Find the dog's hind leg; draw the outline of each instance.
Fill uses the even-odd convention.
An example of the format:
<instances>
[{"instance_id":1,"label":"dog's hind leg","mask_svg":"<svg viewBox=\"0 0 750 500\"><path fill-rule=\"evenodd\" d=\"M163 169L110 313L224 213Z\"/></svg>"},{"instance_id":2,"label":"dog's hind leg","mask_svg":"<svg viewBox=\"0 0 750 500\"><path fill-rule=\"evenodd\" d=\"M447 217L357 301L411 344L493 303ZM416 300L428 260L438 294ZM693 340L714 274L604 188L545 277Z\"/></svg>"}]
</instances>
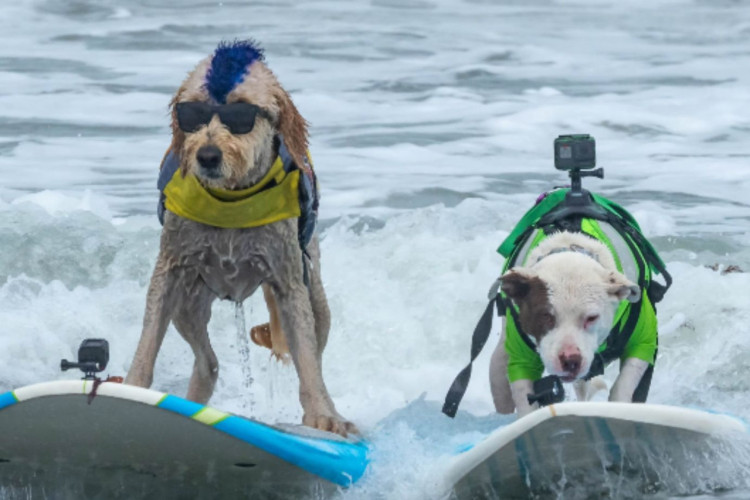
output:
<instances>
[{"instance_id":1,"label":"dog's hind leg","mask_svg":"<svg viewBox=\"0 0 750 500\"><path fill-rule=\"evenodd\" d=\"M173 320L174 325L183 338L190 346L195 356L192 374L190 380L187 395L187 399L203 404L207 403L213 392L218 376L219 364L210 342L207 328L211 315L211 306L215 296L199 276L190 282L185 282L186 293L177 305Z\"/></svg>"},{"instance_id":2,"label":"dog's hind leg","mask_svg":"<svg viewBox=\"0 0 750 500\"><path fill-rule=\"evenodd\" d=\"M151 280L147 296L142 333L132 362L125 380L126 384L149 388L152 384L154 365L171 317L174 304L176 287L174 285L176 278L173 270L169 268L164 255L160 253Z\"/></svg>"}]
</instances>

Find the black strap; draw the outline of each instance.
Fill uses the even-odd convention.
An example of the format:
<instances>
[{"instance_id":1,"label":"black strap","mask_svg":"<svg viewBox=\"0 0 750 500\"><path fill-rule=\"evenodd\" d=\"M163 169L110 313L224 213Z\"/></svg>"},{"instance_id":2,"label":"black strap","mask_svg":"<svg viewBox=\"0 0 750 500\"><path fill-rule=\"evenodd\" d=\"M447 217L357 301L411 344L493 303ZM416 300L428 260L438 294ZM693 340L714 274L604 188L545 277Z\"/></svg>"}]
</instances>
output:
<instances>
[{"instance_id":1,"label":"black strap","mask_svg":"<svg viewBox=\"0 0 750 500\"><path fill-rule=\"evenodd\" d=\"M653 251L648 243L644 241L643 235L631 226L623 222L615 216L611 216L606 222L610 223L623 237L630 246L631 240L637 246L649 266L657 270L659 274L664 278L665 286L658 282L652 276L646 289L649 298L652 304L660 302L674 281L659 257L654 255ZM633 251L631 245L631 252Z\"/></svg>"},{"instance_id":2,"label":"black strap","mask_svg":"<svg viewBox=\"0 0 750 500\"><path fill-rule=\"evenodd\" d=\"M596 353L591 365L590 369L584 379L589 380L604 373L604 368L612 361L621 357L628 342L634 331L640 317L640 312L642 305L642 299L635 303L631 303L629 315L622 329L616 324L610 332L606 340L607 347L602 351Z\"/></svg>"},{"instance_id":3,"label":"black strap","mask_svg":"<svg viewBox=\"0 0 750 500\"><path fill-rule=\"evenodd\" d=\"M605 366L612 361L621 357L630 338L634 332L638 322L642 305L643 297L638 302L630 304L628 317L620 330L618 323L613 327L606 340L607 347L601 353L597 353L588 374L584 378L588 380L596 376L603 374ZM640 259L636 258L636 263L638 267L638 285L642 290L647 286L646 277L648 264ZM631 253L635 256L639 255L636 244L627 234L623 234L623 238L628 246ZM621 231L620 224L609 222L616 230Z\"/></svg>"},{"instance_id":4,"label":"black strap","mask_svg":"<svg viewBox=\"0 0 750 500\"><path fill-rule=\"evenodd\" d=\"M504 316L505 312L505 304L501 296L497 293L489 302L485 310L475 328L472 336L471 353L471 358L469 364L458 374L447 393L442 411L451 418L455 417L460 402L466 392L471 375L472 369L472 364L479 354L484 346L489 336L491 330L493 317L493 311L496 307L498 316Z\"/></svg>"},{"instance_id":5,"label":"black strap","mask_svg":"<svg viewBox=\"0 0 750 500\"><path fill-rule=\"evenodd\" d=\"M310 287L310 281L309 268L308 261L312 261L310 256L306 249L302 249L303 280L304 285L309 289Z\"/></svg>"},{"instance_id":6,"label":"black strap","mask_svg":"<svg viewBox=\"0 0 750 500\"><path fill-rule=\"evenodd\" d=\"M658 348L656 354L655 352L654 364L649 365L649 366L644 374L635 390L632 398L632 402L637 403L645 403L647 399L649 392L653 374L656 358L657 353L658 355Z\"/></svg>"}]
</instances>

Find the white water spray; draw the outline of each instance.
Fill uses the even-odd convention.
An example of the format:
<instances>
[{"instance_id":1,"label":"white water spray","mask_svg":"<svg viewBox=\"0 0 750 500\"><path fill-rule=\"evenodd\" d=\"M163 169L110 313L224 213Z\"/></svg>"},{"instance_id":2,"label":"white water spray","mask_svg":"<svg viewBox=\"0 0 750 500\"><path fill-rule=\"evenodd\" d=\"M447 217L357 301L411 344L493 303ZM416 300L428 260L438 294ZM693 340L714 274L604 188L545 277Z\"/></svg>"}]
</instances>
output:
<instances>
[{"instance_id":1,"label":"white water spray","mask_svg":"<svg viewBox=\"0 0 750 500\"><path fill-rule=\"evenodd\" d=\"M242 302L235 302L235 320L237 345L240 355L243 380L244 396L242 399L242 407L248 415L253 415L255 403L253 395L251 390L254 380L252 373L250 343L248 331L246 325L245 315Z\"/></svg>"}]
</instances>

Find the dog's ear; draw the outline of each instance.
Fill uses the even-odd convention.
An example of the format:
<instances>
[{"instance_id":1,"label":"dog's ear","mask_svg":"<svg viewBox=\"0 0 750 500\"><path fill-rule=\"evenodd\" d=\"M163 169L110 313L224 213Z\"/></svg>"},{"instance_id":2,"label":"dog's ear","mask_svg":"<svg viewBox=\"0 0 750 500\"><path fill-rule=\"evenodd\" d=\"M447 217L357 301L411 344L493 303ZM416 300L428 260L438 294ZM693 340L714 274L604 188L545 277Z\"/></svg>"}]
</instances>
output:
<instances>
[{"instance_id":1,"label":"dog's ear","mask_svg":"<svg viewBox=\"0 0 750 500\"><path fill-rule=\"evenodd\" d=\"M181 99L183 93L186 89L185 83L183 83L171 100L169 105L171 121L172 139L170 146L165 154L165 158L170 151L174 152L178 155L181 153L185 138L185 134L179 127L177 116L176 105ZM187 173L187 163L183 161L180 168L183 178Z\"/></svg>"},{"instance_id":2,"label":"dog's ear","mask_svg":"<svg viewBox=\"0 0 750 500\"><path fill-rule=\"evenodd\" d=\"M539 280L538 276L532 271L528 269L518 268L514 268L505 273L501 278L501 289L504 294L515 302L522 300L528 295L532 288L533 280Z\"/></svg>"},{"instance_id":3,"label":"dog's ear","mask_svg":"<svg viewBox=\"0 0 750 500\"><path fill-rule=\"evenodd\" d=\"M641 290L639 286L629 280L622 274L612 270L607 277L607 292L609 296L614 298L618 301L627 300L632 303L637 302L641 297Z\"/></svg>"},{"instance_id":4,"label":"dog's ear","mask_svg":"<svg viewBox=\"0 0 750 500\"><path fill-rule=\"evenodd\" d=\"M278 131L282 134L285 145L298 167L305 171L309 171L309 166L307 161L308 141L308 123L301 115L297 109L288 93L278 85L275 95L279 109L278 123L277 125Z\"/></svg>"}]
</instances>

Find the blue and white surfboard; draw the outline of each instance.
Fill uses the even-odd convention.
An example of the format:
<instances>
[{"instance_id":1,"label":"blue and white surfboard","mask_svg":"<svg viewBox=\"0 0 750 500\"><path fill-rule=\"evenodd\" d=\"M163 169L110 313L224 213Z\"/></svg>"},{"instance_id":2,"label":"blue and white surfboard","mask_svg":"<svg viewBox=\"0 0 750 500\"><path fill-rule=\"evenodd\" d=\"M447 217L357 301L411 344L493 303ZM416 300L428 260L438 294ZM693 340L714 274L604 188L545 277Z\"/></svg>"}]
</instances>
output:
<instances>
[{"instance_id":1,"label":"blue and white surfboard","mask_svg":"<svg viewBox=\"0 0 750 500\"><path fill-rule=\"evenodd\" d=\"M368 444L300 426L276 427L233 415L168 394L117 383L101 383L89 405L88 396L93 386L92 381L68 380L26 386L0 395L0 490L42 491L93 498L178 497L285 498L327 495L339 488L351 486L363 475L368 463Z\"/></svg>"}]
</instances>

